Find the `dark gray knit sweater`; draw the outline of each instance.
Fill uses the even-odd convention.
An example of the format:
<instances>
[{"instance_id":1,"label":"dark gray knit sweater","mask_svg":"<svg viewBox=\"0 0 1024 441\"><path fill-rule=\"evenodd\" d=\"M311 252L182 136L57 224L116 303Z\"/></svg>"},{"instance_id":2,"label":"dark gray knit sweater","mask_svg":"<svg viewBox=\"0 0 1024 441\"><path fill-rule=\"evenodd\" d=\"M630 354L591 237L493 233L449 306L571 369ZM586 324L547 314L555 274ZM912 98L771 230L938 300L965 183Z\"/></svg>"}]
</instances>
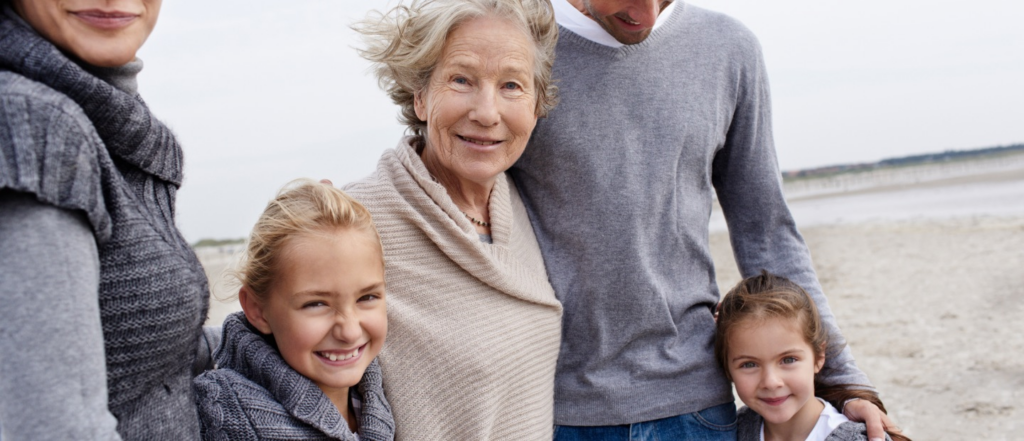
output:
<instances>
[{"instance_id":1,"label":"dark gray knit sweater","mask_svg":"<svg viewBox=\"0 0 1024 441\"><path fill-rule=\"evenodd\" d=\"M222 343L216 354L218 369L207 372L194 379L204 440L230 441L239 440L301 439L306 440L357 440L356 436L350 431L345 420L332 402L313 382L290 367L270 341L248 323L242 312L231 314L224 322ZM390 406L383 394L381 370L375 359L367 369L357 387L362 403L359 425L359 440L364 441L393 440L395 428Z\"/></svg>"},{"instance_id":2,"label":"dark gray knit sweater","mask_svg":"<svg viewBox=\"0 0 1024 441\"><path fill-rule=\"evenodd\" d=\"M759 414L744 406L738 411L737 432L737 441L759 441L763 419ZM868 441L866 425L863 423L849 421L839 425L824 441ZM886 435L886 440L891 441L888 435Z\"/></svg>"},{"instance_id":3,"label":"dark gray knit sweater","mask_svg":"<svg viewBox=\"0 0 1024 441\"><path fill-rule=\"evenodd\" d=\"M151 114L137 94L127 93L96 77L34 32L7 7L0 14L0 194L17 195L82 217L90 228L99 256L97 298L107 385L107 407L117 422L117 432L123 439L188 440L199 438L199 428L191 385L192 366L208 303L208 284L201 265L174 225L174 195L181 182L182 152L170 131ZM6 292L4 320L18 320L18 306L8 302L32 302L32 293ZM74 402L82 392L74 388L77 378L66 378L65 400ZM67 363L73 363L80 349L72 343L65 344ZM54 236L49 242L27 246L52 247L62 239ZM0 328L0 334L19 331L15 321L10 330ZM38 335L52 341L72 336ZM14 256L1 256L0 261L6 266ZM4 371L7 380L22 374ZM66 318L59 314L49 318L55 322ZM63 259L47 266L68 265ZM84 432L76 437L93 438ZM1 357L23 356L5 353Z\"/></svg>"}]
</instances>

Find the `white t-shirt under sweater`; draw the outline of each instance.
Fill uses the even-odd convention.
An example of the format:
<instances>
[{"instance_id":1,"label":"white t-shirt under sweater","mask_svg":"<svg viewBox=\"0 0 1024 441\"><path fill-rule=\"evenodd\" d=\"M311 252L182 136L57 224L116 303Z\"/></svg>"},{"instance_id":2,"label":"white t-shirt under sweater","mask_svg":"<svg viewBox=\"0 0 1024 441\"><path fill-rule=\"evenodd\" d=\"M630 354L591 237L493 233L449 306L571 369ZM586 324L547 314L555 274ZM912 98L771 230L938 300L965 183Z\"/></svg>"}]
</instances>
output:
<instances>
[{"instance_id":1,"label":"white t-shirt under sweater","mask_svg":"<svg viewBox=\"0 0 1024 441\"><path fill-rule=\"evenodd\" d=\"M567 29L589 40L609 47L616 48L623 46L623 43L619 42L595 21L582 13L566 0L554 0L552 3L557 23ZM667 21L678 2L672 2L661 12L652 28L652 32L657 29Z\"/></svg>"},{"instance_id":2,"label":"white t-shirt under sweater","mask_svg":"<svg viewBox=\"0 0 1024 441\"><path fill-rule=\"evenodd\" d=\"M828 402L816 397L825 406L819 417L817 422L805 441L823 441L840 425L850 420L836 409ZM763 422L762 422L760 441L765 441Z\"/></svg>"}]
</instances>

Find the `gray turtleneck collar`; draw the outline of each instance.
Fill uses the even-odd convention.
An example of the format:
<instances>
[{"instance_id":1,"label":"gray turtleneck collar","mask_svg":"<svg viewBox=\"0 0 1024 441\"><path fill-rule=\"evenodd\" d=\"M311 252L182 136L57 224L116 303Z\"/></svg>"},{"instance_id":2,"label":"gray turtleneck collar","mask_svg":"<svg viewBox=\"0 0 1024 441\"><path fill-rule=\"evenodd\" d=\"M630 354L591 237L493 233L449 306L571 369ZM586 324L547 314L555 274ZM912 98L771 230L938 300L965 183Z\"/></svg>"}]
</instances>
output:
<instances>
[{"instance_id":1,"label":"gray turtleneck collar","mask_svg":"<svg viewBox=\"0 0 1024 441\"><path fill-rule=\"evenodd\" d=\"M131 95L137 94L137 76L143 67L143 61L137 58L124 65L116 67L101 67L93 66L72 58L85 70L104 81L123 91Z\"/></svg>"}]
</instances>

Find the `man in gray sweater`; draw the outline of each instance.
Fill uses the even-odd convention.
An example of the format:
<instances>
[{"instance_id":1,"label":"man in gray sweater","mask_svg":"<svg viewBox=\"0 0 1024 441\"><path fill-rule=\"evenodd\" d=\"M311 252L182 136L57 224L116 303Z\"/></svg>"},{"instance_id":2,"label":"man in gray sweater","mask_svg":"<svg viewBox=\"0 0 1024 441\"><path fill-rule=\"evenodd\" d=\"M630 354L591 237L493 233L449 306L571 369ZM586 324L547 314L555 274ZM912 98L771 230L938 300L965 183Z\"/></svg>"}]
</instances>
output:
<instances>
[{"instance_id":1,"label":"man in gray sweater","mask_svg":"<svg viewBox=\"0 0 1024 441\"><path fill-rule=\"evenodd\" d=\"M832 337L823 378L830 384L871 385L847 349L813 270L809 254L784 200L772 138L768 83L759 44L750 31L731 18L676 1L642 0L553 0L560 31L554 75L559 80L560 105L538 124L526 151L512 171L535 226L551 282L564 305L563 338L556 376L555 439L735 439L735 407L730 385L713 356L714 310L720 297L708 244L708 223L715 193L724 211L737 261L744 277L764 270L793 279L813 295ZM846 414L867 422L871 438L882 438L883 412L861 399L846 406Z\"/></svg>"}]
</instances>

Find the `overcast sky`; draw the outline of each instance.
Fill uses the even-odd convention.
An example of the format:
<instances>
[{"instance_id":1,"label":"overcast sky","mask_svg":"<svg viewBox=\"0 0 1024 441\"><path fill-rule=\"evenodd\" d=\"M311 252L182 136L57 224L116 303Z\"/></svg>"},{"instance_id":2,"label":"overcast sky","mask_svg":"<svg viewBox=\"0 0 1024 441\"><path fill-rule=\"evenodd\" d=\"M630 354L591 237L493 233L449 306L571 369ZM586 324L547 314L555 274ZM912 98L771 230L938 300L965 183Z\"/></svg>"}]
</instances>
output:
<instances>
[{"instance_id":1,"label":"overcast sky","mask_svg":"<svg viewBox=\"0 0 1024 441\"><path fill-rule=\"evenodd\" d=\"M397 109L378 87L354 49L360 42L348 26L372 9L384 9L395 0L172 0L164 2L158 27L139 55L147 64L139 79L141 92L155 113L177 133L186 153L186 181L178 197L178 222L187 239L245 237L267 200L285 183L296 177L330 178L338 185L369 175L382 151L396 145L403 131L396 121ZM893 156L1024 142L1024 3L1008 0L981 0L973 2L902 0L845 2L829 1L699 0L692 3L737 17L756 33L763 47L773 94L775 138L781 168L786 170L841 163L871 161Z\"/></svg>"}]
</instances>

